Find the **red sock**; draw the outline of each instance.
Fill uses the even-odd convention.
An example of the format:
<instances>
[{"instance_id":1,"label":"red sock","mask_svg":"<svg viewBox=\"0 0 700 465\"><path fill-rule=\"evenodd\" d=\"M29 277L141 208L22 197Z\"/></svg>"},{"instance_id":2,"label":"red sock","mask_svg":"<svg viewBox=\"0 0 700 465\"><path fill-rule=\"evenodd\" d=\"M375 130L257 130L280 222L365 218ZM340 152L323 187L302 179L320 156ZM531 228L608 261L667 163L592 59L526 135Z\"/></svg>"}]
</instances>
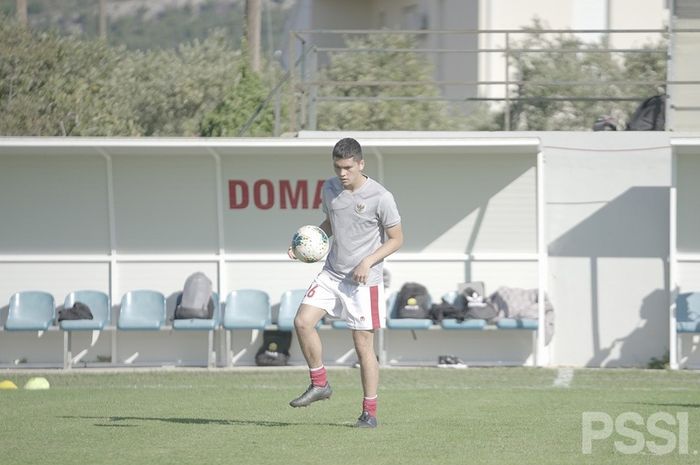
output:
<instances>
[{"instance_id":1,"label":"red sock","mask_svg":"<svg viewBox=\"0 0 700 465\"><path fill-rule=\"evenodd\" d=\"M375 396L371 398L364 397L363 400L362 410L368 412L371 416L375 416L376 418L377 404L377 396Z\"/></svg>"},{"instance_id":2,"label":"red sock","mask_svg":"<svg viewBox=\"0 0 700 465\"><path fill-rule=\"evenodd\" d=\"M319 387L324 387L327 383L327 379L325 366L322 365L321 367L310 369L310 376L312 385Z\"/></svg>"}]
</instances>

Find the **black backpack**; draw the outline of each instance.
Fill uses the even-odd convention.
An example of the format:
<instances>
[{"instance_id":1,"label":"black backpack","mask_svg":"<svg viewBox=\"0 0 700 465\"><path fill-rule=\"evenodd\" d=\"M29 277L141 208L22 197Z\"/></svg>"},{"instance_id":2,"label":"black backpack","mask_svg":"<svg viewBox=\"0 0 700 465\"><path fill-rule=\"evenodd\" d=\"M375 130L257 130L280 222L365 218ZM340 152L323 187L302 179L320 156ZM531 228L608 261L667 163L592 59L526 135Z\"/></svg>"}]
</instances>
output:
<instances>
[{"instance_id":1,"label":"black backpack","mask_svg":"<svg viewBox=\"0 0 700 465\"><path fill-rule=\"evenodd\" d=\"M93 320L93 315L89 307L85 304L81 302L75 302L72 307L66 308L59 310L58 315L58 321L69 320L73 320L86 319Z\"/></svg>"},{"instance_id":2,"label":"black backpack","mask_svg":"<svg viewBox=\"0 0 700 465\"><path fill-rule=\"evenodd\" d=\"M290 354L289 352L292 338L292 332L279 330L264 330L263 335L263 343L256 355L255 359L257 366L282 366L287 365Z\"/></svg>"},{"instance_id":3,"label":"black backpack","mask_svg":"<svg viewBox=\"0 0 700 465\"><path fill-rule=\"evenodd\" d=\"M482 319L491 322L498 316L498 311L494 305L483 295L479 293L479 291L470 287L466 287L462 292L462 295L466 304L466 319Z\"/></svg>"},{"instance_id":4,"label":"black backpack","mask_svg":"<svg viewBox=\"0 0 700 465\"><path fill-rule=\"evenodd\" d=\"M655 95L643 101L636 110L628 122L626 130L631 131L648 131L652 130L661 131L665 130L665 111L666 95Z\"/></svg>"},{"instance_id":5,"label":"black backpack","mask_svg":"<svg viewBox=\"0 0 700 465\"><path fill-rule=\"evenodd\" d=\"M466 306L466 302L462 299L458 299L453 303L448 302L443 298L440 303L432 305L430 311L430 317L433 321L433 323L438 324L444 319L455 319L459 322L463 322L466 318L467 309Z\"/></svg>"},{"instance_id":6,"label":"black backpack","mask_svg":"<svg viewBox=\"0 0 700 465\"><path fill-rule=\"evenodd\" d=\"M395 309L394 313L397 318L428 318L430 315L431 299L426 287L418 283L412 282L408 282L402 286L396 298Z\"/></svg>"}]
</instances>

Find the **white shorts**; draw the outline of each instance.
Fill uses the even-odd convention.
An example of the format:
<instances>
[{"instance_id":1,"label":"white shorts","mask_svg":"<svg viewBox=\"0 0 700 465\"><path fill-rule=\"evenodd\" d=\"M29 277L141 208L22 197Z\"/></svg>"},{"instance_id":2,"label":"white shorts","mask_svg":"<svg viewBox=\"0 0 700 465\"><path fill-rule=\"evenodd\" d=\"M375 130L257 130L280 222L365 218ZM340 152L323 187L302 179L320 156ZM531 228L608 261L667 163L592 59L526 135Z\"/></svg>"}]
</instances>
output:
<instances>
[{"instance_id":1,"label":"white shorts","mask_svg":"<svg viewBox=\"0 0 700 465\"><path fill-rule=\"evenodd\" d=\"M371 330L385 327L386 313L386 304L384 298L384 289L382 284L366 286L347 280L340 280L332 276L324 270L317 276L308 289L302 303L323 309L332 317L346 321L350 329L359 330Z\"/></svg>"}]
</instances>

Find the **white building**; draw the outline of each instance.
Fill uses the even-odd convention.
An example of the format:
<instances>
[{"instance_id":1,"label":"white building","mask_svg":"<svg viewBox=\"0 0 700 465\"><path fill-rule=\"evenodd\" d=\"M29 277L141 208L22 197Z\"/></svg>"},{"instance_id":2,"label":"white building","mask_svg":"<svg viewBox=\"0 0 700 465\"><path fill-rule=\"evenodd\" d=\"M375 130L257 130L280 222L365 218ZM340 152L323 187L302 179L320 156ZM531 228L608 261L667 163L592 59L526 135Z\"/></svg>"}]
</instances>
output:
<instances>
[{"instance_id":1,"label":"white building","mask_svg":"<svg viewBox=\"0 0 700 465\"><path fill-rule=\"evenodd\" d=\"M475 86L474 82L504 82L506 75L506 60L502 50L506 45L506 33L488 33L484 31L518 30L531 25L536 18L548 29L563 30L627 30L631 29L664 30L671 25L674 29L699 27L700 7L695 0L561 0L534 0L526 2L518 0L359 0L351 2L340 0L300 0L291 30L369 29L388 29L423 31L420 47L427 50L435 66L435 80L451 82L441 86L446 97L457 99L478 97L499 98L505 97L505 86L501 84ZM692 56L700 41L700 33L676 34L672 44L669 80L680 81L699 80L700 72ZM668 92L676 103L670 107L669 128L676 130L697 130L695 114L700 99L697 85L670 86ZM609 38L609 47L619 49L637 48L647 44L658 43L662 37L658 32L612 33ZM315 35L312 41L323 46L340 46L342 36ZM601 40L601 33L579 33L581 39L595 41ZM509 46L523 38L522 34L509 33Z\"/></svg>"}]
</instances>

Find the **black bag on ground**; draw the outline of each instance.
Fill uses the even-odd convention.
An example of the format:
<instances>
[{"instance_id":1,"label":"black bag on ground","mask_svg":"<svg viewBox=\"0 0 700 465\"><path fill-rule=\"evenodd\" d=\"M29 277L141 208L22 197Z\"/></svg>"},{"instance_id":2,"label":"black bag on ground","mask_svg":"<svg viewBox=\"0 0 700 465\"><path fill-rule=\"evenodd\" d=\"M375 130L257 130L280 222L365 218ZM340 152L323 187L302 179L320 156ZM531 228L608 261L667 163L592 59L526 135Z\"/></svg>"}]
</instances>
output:
<instances>
[{"instance_id":1,"label":"black bag on ground","mask_svg":"<svg viewBox=\"0 0 700 465\"><path fill-rule=\"evenodd\" d=\"M174 315L174 319L190 319L194 318L209 319L213 318L214 304L212 297L212 283L207 276L200 272L196 272L187 278L180 298L175 310Z\"/></svg>"},{"instance_id":2,"label":"black bag on ground","mask_svg":"<svg viewBox=\"0 0 700 465\"><path fill-rule=\"evenodd\" d=\"M256 355L255 359L257 366L282 366L287 365L290 354L289 353L292 337L292 331L270 330L263 331L263 343Z\"/></svg>"},{"instance_id":3,"label":"black bag on ground","mask_svg":"<svg viewBox=\"0 0 700 465\"><path fill-rule=\"evenodd\" d=\"M396 309L395 314L397 318L428 318L430 315L431 299L426 287L418 283L412 282L407 282L401 288L396 299Z\"/></svg>"},{"instance_id":4,"label":"black bag on ground","mask_svg":"<svg viewBox=\"0 0 700 465\"><path fill-rule=\"evenodd\" d=\"M629 121L626 130L631 131L653 131L651 130L662 131L665 129L665 109L666 99L665 95L656 95L644 100L635 111Z\"/></svg>"},{"instance_id":5,"label":"black bag on ground","mask_svg":"<svg viewBox=\"0 0 700 465\"><path fill-rule=\"evenodd\" d=\"M93 315L89 307L85 304L81 302L75 302L72 307L66 308L59 310L58 315L58 321L67 320L93 319Z\"/></svg>"}]
</instances>

